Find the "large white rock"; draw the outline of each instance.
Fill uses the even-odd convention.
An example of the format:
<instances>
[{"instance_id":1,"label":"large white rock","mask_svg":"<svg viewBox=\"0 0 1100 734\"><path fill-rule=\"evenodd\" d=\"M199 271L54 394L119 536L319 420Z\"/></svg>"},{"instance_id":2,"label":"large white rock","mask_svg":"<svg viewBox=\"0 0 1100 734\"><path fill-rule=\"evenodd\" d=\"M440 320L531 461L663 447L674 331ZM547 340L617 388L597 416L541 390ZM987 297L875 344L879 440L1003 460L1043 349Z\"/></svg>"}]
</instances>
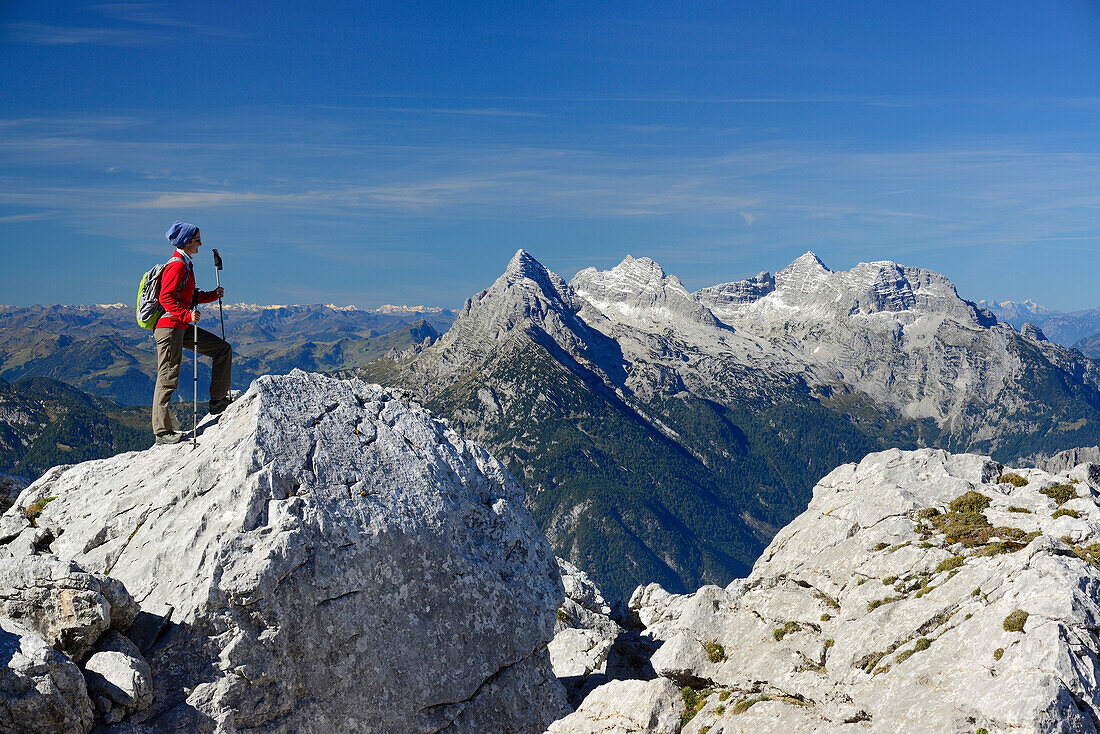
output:
<instances>
[{"instance_id":1,"label":"large white rock","mask_svg":"<svg viewBox=\"0 0 1100 734\"><path fill-rule=\"evenodd\" d=\"M577 711L551 724L546 734L678 734L685 705L678 688L666 679L660 678L651 681L629 680L612 681L597 688L586 697Z\"/></svg>"},{"instance_id":2,"label":"large white rock","mask_svg":"<svg viewBox=\"0 0 1100 734\"><path fill-rule=\"evenodd\" d=\"M85 676L89 694L106 722L115 724L130 712L144 708L153 703L152 673L148 663L129 639L118 632L111 630L98 640L95 649L84 665Z\"/></svg>"},{"instance_id":3,"label":"large white rock","mask_svg":"<svg viewBox=\"0 0 1100 734\"><path fill-rule=\"evenodd\" d=\"M524 507L523 489L494 458L418 409L405 406L379 387L295 371L289 376L261 378L221 416L202 425L198 446L163 446L50 472L26 491L24 498L54 496L37 521L41 527L56 528L50 551L123 581L155 622L139 619L141 646L152 666L157 701L150 710L134 715L155 730L326 732L424 732L539 731L566 711L563 692L552 673L546 649L563 593L555 556Z\"/></svg>"},{"instance_id":4,"label":"large white rock","mask_svg":"<svg viewBox=\"0 0 1100 734\"><path fill-rule=\"evenodd\" d=\"M838 732L859 730L921 732L1097 732L1100 725L1100 567L1100 488L1089 485L1093 467L1084 464L1058 477L1036 469L1013 469L1028 484L997 483L1004 468L985 457L928 450L909 452L890 450L835 469L816 486L810 507L775 537L748 578L725 589L709 585L690 595L670 595L655 586L638 588L631 601L632 613L648 625L645 632L663 643L650 662L658 674L674 682L726 693L724 701L712 695L683 732L739 732ZM933 507L944 519L952 501L971 491L990 501L976 511L989 525L975 543L952 542L925 518ZM1008 618L1019 610L1028 614L1018 626Z\"/></svg>"},{"instance_id":5,"label":"large white rock","mask_svg":"<svg viewBox=\"0 0 1100 734\"><path fill-rule=\"evenodd\" d=\"M92 707L81 672L71 660L56 651L40 636L27 627L0 616L0 732L7 734L86 734L93 726Z\"/></svg>"}]
</instances>

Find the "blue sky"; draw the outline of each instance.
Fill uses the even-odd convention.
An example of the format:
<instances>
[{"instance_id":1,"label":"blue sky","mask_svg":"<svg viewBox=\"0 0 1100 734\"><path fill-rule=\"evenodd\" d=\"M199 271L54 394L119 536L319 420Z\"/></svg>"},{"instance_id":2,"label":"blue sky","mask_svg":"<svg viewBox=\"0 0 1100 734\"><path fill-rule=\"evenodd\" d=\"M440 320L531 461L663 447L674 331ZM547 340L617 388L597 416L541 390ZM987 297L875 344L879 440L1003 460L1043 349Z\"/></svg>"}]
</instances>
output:
<instances>
[{"instance_id":1,"label":"blue sky","mask_svg":"<svg viewBox=\"0 0 1100 734\"><path fill-rule=\"evenodd\" d=\"M140 274L167 253L163 232L175 218L199 224L206 246L198 261L200 286L213 287L212 246L224 255L227 300L253 302L420 303L453 307L492 282L521 246L566 278L585 266L611 267L627 254L652 257L692 289L778 269L809 249L835 270L883 258L944 272L966 298L1030 299L1063 310L1100 306L1095 280L1100 268L1100 1L885 3L881 2L503 3L330 2L49 3L8 0L0 5L0 283L5 304L130 302Z\"/></svg>"}]
</instances>

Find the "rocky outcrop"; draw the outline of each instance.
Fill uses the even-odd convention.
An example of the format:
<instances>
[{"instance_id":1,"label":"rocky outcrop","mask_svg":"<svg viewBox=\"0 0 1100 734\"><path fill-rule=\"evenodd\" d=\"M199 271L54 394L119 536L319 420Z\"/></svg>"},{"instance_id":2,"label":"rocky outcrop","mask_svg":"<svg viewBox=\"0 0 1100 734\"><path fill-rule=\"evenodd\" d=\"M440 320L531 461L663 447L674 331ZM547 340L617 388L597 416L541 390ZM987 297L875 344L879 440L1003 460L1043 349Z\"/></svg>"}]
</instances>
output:
<instances>
[{"instance_id":1,"label":"rocky outcrop","mask_svg":"<svg viewBox=\"0 0 1100 734\"><path fill-rule=\"evenodd\" d=\"M1007 469L986 457L924 449L912 452L889 450L837 468L817 484L810 507L776 536L748 577L724 587L708 586L688 595L671 595L656 585L637 588L629 606L644 635L661 645L649 661L661 680L681 689L685 707L683 733L900 731L959 732L989 731L1100 732L1100 645L1094 632L1100 624L1100 487L1094 465L1081 465L1056 475L1037 469ZM593 690L570 723L587 707L589 723L561 731L604 731L591 722L630 714L640 706L606 685Z\"/></svg>"},{"instance_id":2,"label":"rocky outcrop","mask_svg":"<svg viewBox=\"0 0 1100 734\"><path fill-rule=\"evenodd\" d=\"M37 504L23 505L2 524L10 530L0 550L0 651L0 715L0 732L58 732L86 734L97 721L111 723L151 703L149 666L135 647L122 633L131 627L137 615L137 605L120 581L85 571L70 560L64 560L41 550L54 536L54 532L34 526ZM142 672L140 681L119 674L119 655L125 656L127 668ZM21 522L24 531L12 536L10 529ZM125 696L121 691L130 688L138 695Z\"/></svg>"},{"instance_id":3,"label":"rocky outcrop","mask_svg":"<svg viewBox=\"0 0 1100 734\"><path fill-rule=\"evenodd\" d=\"M60 558L124 583L142 607L128 635L150 664L148 673L137 664L126 642L112 635L93 648L85 667L99 676L89 687L102 713L110 719L128 714L125 731L466 732L538 732L566 710L563 691L553 675L547 650L563 595L559 571L548 545L524 508L522 488L489 453L376 386L296 372L284 377L262 377L223 414L200 425L199 445L155 446L148 451L52 470L24 492L23 505L53 497L37 515L39 543ZM154 703L142 711L150 673Z\"/></svg>"},{"instance_id":4,"label":"rocky outcrop","mask_svg":"<svg viewBox=\"0 0 1100 734\"><path fill-rule=\"evenodd\" d=\"M1092 464L1100 474L1100 446L1089 446L1076 448L1056 453L1052 457L1040 454L1028 458L1024 463L1034 462L1034 466L1052 474L1058 474L1066 472L1081 464ZM1099 476L1096 481L1100 481Z\"/></svg>"},{"instance_id":5,"label":"rocky outcrop","mask_svg":"<svg viewBox=\"0 0 1100 734\"><path fill-rule=\"evenodd\" d=\"M559 557L558 561L565 590L565 601L558 611L554 637L548 646L554 673L565 687L571 702L575 705L596 685L607 681L608 664L615 642L626 634L626 630L610 617L611 609L600 590L589 578L587 574Z\"/></svg>"},{"instance_id":6,"label":"rocky outcrop","mask_svg":"<svg viewBox=\"0 0 1100 734\"><path fill-rule=\"evenodd\" d=\"M0 732L31 734L86 734L93 725L92 709L84 679L80 670L72 660L51 648L47 641L30 629L12 620L0 616L0 658L4 663L0 668Z\"/></svg>"},{"instance_id":7,"label":"rocky outcrop","mask_svg":"<svg viewBox=\"0 0 1100 734\"><path fill-rule=\"evenodd\" d=\"M101 635L109 629L124 630L130 627L138 611L137 605L120 581L98 574L87 573L71 560L64 560L49 554L38 554L0 560L0 615L28 625L55 648L77 662L83 661ZM43 531L28 524L24 535L38 536ZM17 537L14 547L19 546Z\"/></svg>"},{"instance_id":8,"label":"rocky outcrop","mask_svg":"<svg viewBox=\"0 0 1100 734\"><path fill-rule=\"evenodd\" d=\"M153 703L153 681L151 668L133 642L121 633L112 630L99 639L93 652L84 665L85 677L89 693L103 721L108 724L117 723L132 712L145 709Z\"/></svg>"}]
</instances>

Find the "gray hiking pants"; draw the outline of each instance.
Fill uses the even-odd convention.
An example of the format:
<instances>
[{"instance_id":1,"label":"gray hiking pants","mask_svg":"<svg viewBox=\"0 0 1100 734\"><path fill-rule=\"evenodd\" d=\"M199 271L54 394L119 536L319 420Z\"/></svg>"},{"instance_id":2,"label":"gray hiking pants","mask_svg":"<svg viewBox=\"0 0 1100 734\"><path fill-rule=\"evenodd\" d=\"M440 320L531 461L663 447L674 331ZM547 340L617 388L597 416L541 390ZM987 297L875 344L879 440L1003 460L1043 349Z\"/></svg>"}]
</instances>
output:
<instances>
[{"instance_id":1,"label":"gray hiking pants","mask_svg":"<svg viewBox=\"0 0 1100 734\"><path fill-rule=\"evenodd\" d=\"M182 363L183 349L194 350L194 327L182 328L156 328L154 332L158 361L158 369L152 409L152 425L154 434L159 435L173 431L173 424L168 408L174 392L178 386ZM213 359L209 398L212 403L228 395L231 378L232 350L228 343L216 335L200 328L198 332L197 352Z\"/></svg>"}]
</instances>

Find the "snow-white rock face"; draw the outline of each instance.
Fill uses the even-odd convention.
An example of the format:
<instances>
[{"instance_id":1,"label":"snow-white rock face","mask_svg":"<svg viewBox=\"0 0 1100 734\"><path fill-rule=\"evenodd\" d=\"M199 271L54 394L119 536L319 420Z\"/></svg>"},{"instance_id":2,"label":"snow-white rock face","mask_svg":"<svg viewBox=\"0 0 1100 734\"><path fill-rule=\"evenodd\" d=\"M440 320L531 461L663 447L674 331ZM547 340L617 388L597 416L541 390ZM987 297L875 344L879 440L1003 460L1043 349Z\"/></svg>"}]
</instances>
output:
<instances>
[{"instance_id":1,"label":"snow-white rock face","mask_svg":"<svg viewBox=\"0 0 1100 734\"><path fill-rule=\"evenodd\" d=\"M676 276L666 275L660 265L646 257L636 259L628 255L620 264L608 271L598 271L591 267L578 272L569 283L575 293L612 321L624 323L632 327L647 330L664 330L687 321L717 327L715 316L691 295Z\"/></svg>"},{"instance_id":2,"label":"snow-white rock face","mask_svg":"<svg viewBox=\"0 0 1100 734\"><path fill-rule=\"evenodd\" d=\"M701 303L711 308L713 312L722 313L755 301L775 290L775 278L769 272L761 272L753 278L704 288L694 294L695 298Z\"/></svg>"},{"instance_id":3,"label":"snow-white rock face","mask_svg":"<svg viewBox=\"0 0 1100 734\"><path fill-rule=\"evenodd\" d=\"M776 536L747 578L723 588L709 585L690 595L671 595L654 585L637 589L629 605L648 635L663 643L650 661L660 677L698 690L698 709L683 733L903 731L908 732L1100 732L1100 491L1093 465L1081 465L1058 476L1036 469L1007 469L985 457L925 449L913 452L888 450L836 469L817 484L810 507Z\"/></svg>"},{"instance_id":4,"label":"snow-white rock face","mask_svg":"<svg viewBox=\"0 0 1100 734\"><path fill-rule=\"evenodd\" d=\"M539 731L564 712L564 695L552 672L546 648L562 597L560 574L551 550L524 507L522 489L494 458L418 409L407 407L377 386L296 371L284 377L262 377L223 414L202 424L197 449L183 443L52 470L24 492L19 506L50 495L37 523L54 534L49 551L125 583L143 609L130 634L150 661L156 704L126 720L141 722L149 731L416 732ZM131 680L131 698L141 698L138 670ZM114 661L126 679L125 661Z\"/></svg>"},{"instance_id":5,"label":"snow-white rock face","mask_svg":"<svg viewBox=\"0 0 1100 734\"><path fill-rule=\"evenodd\" d=\"M649 259L628 257L612 271L581 270L571 282L575 294L588 305L580 310L582 317L603 316L615 325L610 328L595 320L590 325L615 337L633 368L629 386L643 396L654 374L672 370L691 391L723 401L738 393L765 393L782 384L802 380L825 393L854 391L865 402L909 419L931 419L942 429L957 436L970 433L973 440L995 440L1025 401L1034 359L1052 363L1071 382L1095 391L1100 385L1100 370L1095 363L1048 341L1034 327L1021 334L960 296L945 275L888 261L858 264L849 271L833 272L815 255L808 252L774 275L762 273L749 280L713 286L688 295L678 280ZM1033 359L1020 353L1025 349L1039 350Z\"/></svg>"}]
</instances>

